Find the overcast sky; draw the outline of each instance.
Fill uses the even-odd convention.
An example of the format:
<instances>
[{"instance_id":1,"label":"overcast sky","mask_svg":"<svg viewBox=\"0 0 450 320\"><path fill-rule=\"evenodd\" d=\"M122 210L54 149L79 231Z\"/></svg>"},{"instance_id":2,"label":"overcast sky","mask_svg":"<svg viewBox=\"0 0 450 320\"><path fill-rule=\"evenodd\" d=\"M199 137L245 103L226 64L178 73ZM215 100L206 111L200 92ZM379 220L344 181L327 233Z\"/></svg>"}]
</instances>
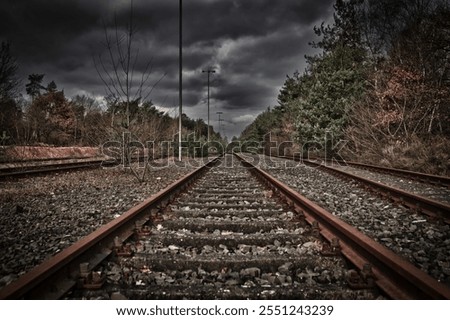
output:
<instances>
[{"instance_id":1,"label":"overcast sky","mask_svg":"<svg viewBox=\"0 0 450 320\"><path fill-rule=\"evenodd\" d=\"M313 27L332 18L334 0L183 0L183 112L194 119L201 118L207 121L207 75L201 71L209 67L215 68L216 73L211 75L210 124L218 130L218 112L223 112L224 130L228 137L236 136L261 112L269 106L275 106L279 90L288 75L292 75L296 70L303 71L305 67L304 55L314 53L308 42L315 39ZM106 52L104 44L105 25L113 32L115 15L120 28L126 25L130 8L130 0L0 0L0 40L10 42L19 65L19 75L25 88L28 75L34 73L45 74L44 85L53 80L70 98L77 94L84 94L99 98L105 95L105 87L94 68L93 57ZM165 74L150 96L154 104L170 109L171 116L177 116L178 109L178 0L134 0L134 22L137 31L134 45L139 51L136 74L144 68L146 61L151 58L153 66L149 83L154 84Z\"/></svg>"}]
</instances>

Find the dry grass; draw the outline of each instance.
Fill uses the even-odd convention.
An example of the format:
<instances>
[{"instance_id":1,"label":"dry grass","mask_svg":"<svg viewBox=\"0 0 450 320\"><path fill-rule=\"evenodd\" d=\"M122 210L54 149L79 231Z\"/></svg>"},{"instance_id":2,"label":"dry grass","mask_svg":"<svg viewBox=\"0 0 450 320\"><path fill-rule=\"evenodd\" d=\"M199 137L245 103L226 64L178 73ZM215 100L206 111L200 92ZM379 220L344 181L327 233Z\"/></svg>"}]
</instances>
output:
<instances>
[{"instance_id":1,"label":"dry grass","mask_svg":"<svg viewBox=\"0 0 450 320\"><path fill-rule=\"evenodd\" d=\"M376 154L373 152L363 152L357 156L357 161L378 165L403 169L439 175L450 175L450 137L438 136L426 139L415 136L404 142L396 141L387 142L380 148Z\"/></svg>"}]
</instances>

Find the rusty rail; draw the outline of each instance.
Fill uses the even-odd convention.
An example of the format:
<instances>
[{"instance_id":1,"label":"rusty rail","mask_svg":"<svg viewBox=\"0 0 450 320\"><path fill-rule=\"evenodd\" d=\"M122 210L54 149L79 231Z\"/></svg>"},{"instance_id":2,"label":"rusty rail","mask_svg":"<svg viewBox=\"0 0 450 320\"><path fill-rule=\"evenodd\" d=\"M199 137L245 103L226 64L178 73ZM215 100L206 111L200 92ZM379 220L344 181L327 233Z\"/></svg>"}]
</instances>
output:
<instances>
[{"instance_id":1,"label":"rusty rail","mask_svg":"<svg viewBox=\"0 0 450 320\"><path fill-rule=\"evenodd\" d=\"M48 260L39 265L0 291L0 299L57 299L61 297L75 285L80 273L79 265L89 260L91 270L111 253L114 246L114 241L117 236L123 241L132 235L138 221L142 224L149 220L150 213L155 210L157 211L169 203L175 195L186 188L207 169L217 161L219 157L209 161L201 167L179 179L167 187L126 212L116 219L103 226Z\"/></svg>"},{"instance_id":2,"label":"rusty rail","mask_svg":"<svg viewBox=\"0 0 450 320\"><path fill-rule=\"evenodd\" d=\"M117 165L116 159L106 157L100 158L69 159L49 159L45 161L28 161L21 163L0 164L0 179L2 178L16 176L14 177L22 176L46 173L52 172L74 170L88 168L96 168L101 166L108 167ZM144 157L133 157L131 161L145 161Z\"/></svg>"},{"instance_id":3,"label":"rusty rail","mask_svg":"<svg viewBox=\"0 0 450 320\"><path fill-rule=\"evenodd\" d=\"M12 167L5 166L0 169L0 178L14 176L21 176L59 171L73 170L77 169L99 167L106 159L95 159L93 160L87 160L64 162L58 161L54 163L48 163L36 164L32 166L28 165L22 166L10 166Z\"/></svg>"},{"instance_id":4,"label":"rusty rail","mask_svg":"<svg viewBox=\"0 0 450 320\"><path fill-rule=\"evenodd\" d=\"M313 166L329 172L336 175L339 175L345 178L351 179L371 188L372 189L392 199L397 202L410 208L424 213L434 218L441 219L448 223L450 222L450 205L427 198L393 187L344 171L334 167L323 165L313 161L302 159L302 162L307 165Z\"/></svg>"},{"instance_id":5,"label":"rusty rail","mask_svg":"<svg viewBox=\"0 0 450 320\"><path fill-rule=\"evenodd\" d=\"M435 175L429 174L413 171L379 166L366 164L357 162L347 161L338 161L339 164L347 165L366 169L377 172L386 173L415 180L429 184L440 185L447 187L450 187L450 177L446 176ZM298 158L294 160L298 160Z\"/></svg>"},{"instance_id":6,"label":"rusty rail","mask_svg":"<svg viewBox=\"0 0 450 320\"><path fill-rule=\"evenodd\" d=\"M303 214L309 223L318 222L320 226L320 232L330 243L334 237L340 239L341 253L357 267L362 270L367 263L371 263L377 286L393 299L450 299L450 289L411 264L388 249L360 232L355 228L342 221L333 215L260 169L255 167L243 158L237 155L251 170L256 175L273 189L291 202L298 212Z\"/></svg>"}]
</instances>

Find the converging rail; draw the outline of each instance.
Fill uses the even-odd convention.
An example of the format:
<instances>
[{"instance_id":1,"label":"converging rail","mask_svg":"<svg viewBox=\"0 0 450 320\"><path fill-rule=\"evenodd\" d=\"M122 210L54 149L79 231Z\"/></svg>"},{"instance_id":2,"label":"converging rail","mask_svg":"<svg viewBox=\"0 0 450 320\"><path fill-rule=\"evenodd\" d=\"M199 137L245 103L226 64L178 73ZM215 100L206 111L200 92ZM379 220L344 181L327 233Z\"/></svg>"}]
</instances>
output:
<instances>
[{"instance_id":1,"label":"converging rail","mask_svg":"<svg viewBox=\"0 0 450 320\"><path fill-rule=\"evenodd\" d=\"M392 199L401 204L435 218L444 220L445 222L450 223L450 205L440 202L403 190L378 182L338 169L339 168L323 165L319 165L319 168L327 171L333 174L341 176L345 178L351 179L371 188L382 195ZM306 160L301 160L306 164L312 166L317 166L317 162Z\"/></svg>"},{"instance_id":2,"label":"converging rail","mask_svg":"<svg viewBox=\"0 0 450 320\"><path fill-rule=\"evenodd\" d=\"M90 168L107 167L115 166L119 165L121 160L118 160L114 158L102 157L98 157L94 158L70 159L52 159L37 161L28 161L21 163L9 163L0 164L0 178L13 177L18 177L30 175L42 174L73 170ZM130 161L143 163L142 162L148 160L144 157L132 157Z\"/></svg>"},{"instance_id":3,"label":"converging rail","mask_svg":"<svg viewBox=\"0 0 450 320\"><path fill-rule=\"evenodd\" d=\"M381 196L389 198L398 203L436 219L440 219L450 224L450 206L449 204L438 201L400 189L395 187L389 186L380 182L374 181L361 176L350 173L333 166L330 166L325 163L318 162L297 157L279 156L283 158L301 162L306 165L319 168L332 174L343 178L352 180L362 184L362 186L367 187L373 190ZM435 176L441 178L440 181L445 181L446 177ZM425 175L429 177L427 181L430 182L430 175Z\"/></svg>"},{"instance_id":4,"label":"converging rail","mask_svg":"<svg viewBox=\"0 0 450 320\"><path fill-rule=\"evenodd\" d=\"M392 299L450 299L450 289L392 252L285 185L264 171L253 166L238 154L239 164L225 165L234 158L230 155L212 160L55 256L29 272L0 291L0 299L48 299L89 297L99 290L101 296L137 299L198 298L349 298L338 287L343 285L365 295L380 290ZM317 283L311 277L319 277L324 265L333 266L337 274L331 278L326 271L321 282ZM348 262L357 269L348 271ZM345 269L345 282L340 276ZM252 178L247 170L257 178Z\"/></svg>"},{"instance_id":5,"label":"converging rail","mask_svg":"<svg viewBox=\"0 0 450 320\"><path fill-rule=\"evenodd\" d=\"M38 174L54 172L72 170L87 168L95 168L105 163L106 159L97 159L81 159L67 160L41 161L41 162L32 164L28 163L12 165L2 164L0 171L0 178L25 176L28 175Z\"/></svg>"},{"instance_id":6,"label":"converging rail","mask_svg":"<svg viewBox=\"0 0 450 320\"><path fill-rule=\"evenodd\" d=\"M444 186L448 188L450 187L450 177L437 175L427 174L419 172L413 171L394 168L385 167L372 165L356 162L348 161L338 161L339 164L347 165L367 169L372 171L386 173L415 180L426 183L436 185L440 185Z\"/></svg>"}]
</instances>

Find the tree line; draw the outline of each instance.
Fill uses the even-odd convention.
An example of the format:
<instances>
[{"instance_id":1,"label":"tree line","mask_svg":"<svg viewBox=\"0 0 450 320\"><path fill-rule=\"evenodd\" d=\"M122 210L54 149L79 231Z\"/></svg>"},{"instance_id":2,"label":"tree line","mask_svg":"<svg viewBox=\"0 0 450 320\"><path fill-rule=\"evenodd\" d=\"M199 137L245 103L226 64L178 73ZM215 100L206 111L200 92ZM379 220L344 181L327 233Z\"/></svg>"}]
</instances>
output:
<instances>
[{"instance_id":1,"label":"tree line","mask_svg":"<svg viewBox=\"0 0 450 320\"><path fill-rule=\"evenodd\" d=\"M77 95L71 98L67 98L63 90L59 90L56 83L52 81L45 85L45 74L32 74L28 76L27 83L23 87L23 81L17 77L18 63L11 53L11 45L7 42L2 42L0 52L0 137L3 145L41 145L64 146L99 146L108 141L120 141L124 131L130 131L134 140L143 142L150 141L175 141L178 130L178 117L172 117L167 113L161 111L149 100L144 100L140 97L130 100L119 100L110 95L104 98L105 103L101 104L99 100L86 95ZM201 119L193 120L183 113L182 118L182 132L186 139L206 142L207 130L207 124ZM210 127L211 139L219 140L221 136ZM20 93L25 87L26 97Z\"/></svg>"},{"instance_id":2,"label":"tree line","mask_svg":"<svg viewBox=\"0 0 450 320\"><path fill-rule=\"evenodd\" d=\"M144 144L151 141L156 145L162 142L172 142L171 147L174 155L178 155L178 147L179 117L172 117L167 113L160 111L151 101L151 94L161 78L151 85L152 59L141 61L144 66L144 70L136 70L136 62L140 60L138 44L136 40L137 29L133 17L133 1L130 1L129 13L126 23L121 26L115 14L113 26L108 27L105 22L103 48L93 57L95 69L105 88L107 95L103 97L101 106L98 99L85 95L77 95L69 99L65 95L63 90L59 90L54 80L45 85L44 74L29 74L25 87L27 96L21 94L23 88L21 79L17 78L18 64L11 52L11 43L2 42L0 52L0 138L3 145L31 145L42 144L56 146L100 146L107 142L122 141L123 137ZM191 155L206 155L205 148L196 148L197 144L203 146L207 142L208 126L202 119L190 119L187 115L181 114L181 121L184 151ZM209 125L210 141L223 141L222 137ZM126 148L129 143L123 142Z\"/></svg>"},{"instance_id":3,"label":"tree line","mask_svg":"<svg viewBox=\"0 0 450 320\"><path fill-rule=\"evenodd\" d=\"M310 44L319 51L316 55L306 57L307 67L302 73L297 71L287 77L278 95L278 104L259 115L242 133L241 138L263 141L269 132L272 139L278 142L293 140L296 147L290 152L304 152L316 148L317 153L333 156L332 141L345 141L345 147L339 152L344 158L444 174L449 171L450 131L450 8L447 0L380 0L337 0L334 5L334 23L330 25L321 24L313 29L319 40Z\"/></svg>"}]
</instances>

